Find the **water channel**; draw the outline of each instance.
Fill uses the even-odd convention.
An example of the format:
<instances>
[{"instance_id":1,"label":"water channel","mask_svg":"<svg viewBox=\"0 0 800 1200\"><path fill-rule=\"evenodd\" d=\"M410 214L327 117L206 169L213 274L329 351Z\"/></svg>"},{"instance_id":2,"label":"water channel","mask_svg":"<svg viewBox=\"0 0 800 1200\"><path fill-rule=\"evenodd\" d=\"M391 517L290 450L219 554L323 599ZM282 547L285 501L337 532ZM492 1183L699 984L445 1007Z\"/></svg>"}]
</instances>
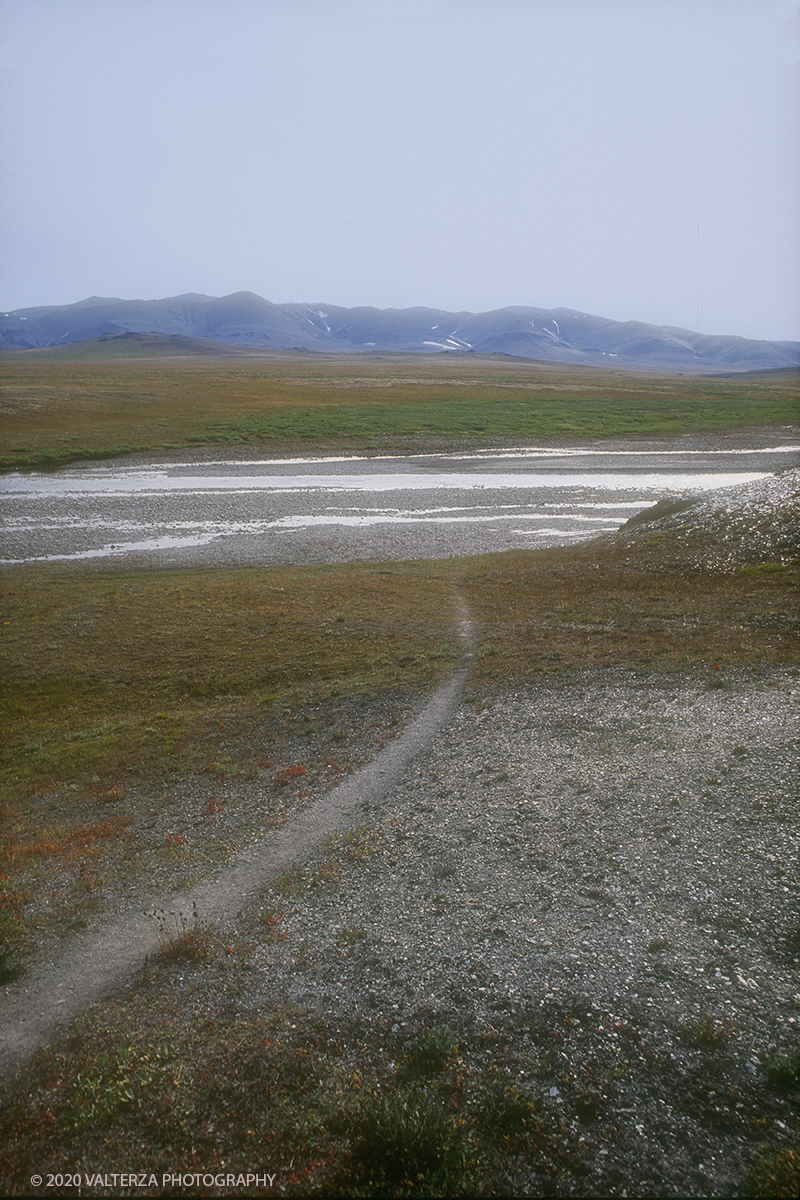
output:
<instances>
[{"instance_id":1,"label":"water channel","mask_svg":"<svg viewBox=\"0 0 800 1200\"><path fill-rule=\"evenodd\" d=\"M492 449L460 454L429 454L412 456L257 459L209 454L182 461L129 461L0 476L0 564L90 559L123 560L139 565L260 564L429 558L566 544L616 530L629 517L667 496L694 494L758 478L796 465L797 445L717 447L693 445L684 440L674 443Z\"/></svg>"}]
</instances>

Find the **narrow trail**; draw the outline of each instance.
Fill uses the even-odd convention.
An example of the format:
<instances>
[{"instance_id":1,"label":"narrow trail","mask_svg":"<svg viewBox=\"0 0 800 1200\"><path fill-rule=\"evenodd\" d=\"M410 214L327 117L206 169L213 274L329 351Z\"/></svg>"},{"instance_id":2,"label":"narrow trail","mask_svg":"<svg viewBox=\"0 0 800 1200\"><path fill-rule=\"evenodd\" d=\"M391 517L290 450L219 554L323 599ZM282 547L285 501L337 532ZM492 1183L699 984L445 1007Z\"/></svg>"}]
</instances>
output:
<instances>
[{"instance_id":1,"label":"narrow trail","mask_svg":"<svg viewBox=\"0 0 800 1200\"><path fill-rule=\"evenodd\" d=\"M433 695L422 712L397 739L368 764L328 792L276 834L250 847L218 875L166 902L158 897L146 906L147 912L164 908L191 912L194 903L204 919L223 922L234 917L272 877L307 854L321 839L344 827L359 811L378 802L400 778L409 763L428 747L455 709L474 661L476 630L464 600L458 596L458 630L463 646L462 666ZM91 931L82 942L60 958L41 965L19 983L7 986L0 998L0 1086L16 1073L40 1046L46 1045L66 1024L132 974L160 945L156 923L143 911Z\"/></svg>"}]
</instances>

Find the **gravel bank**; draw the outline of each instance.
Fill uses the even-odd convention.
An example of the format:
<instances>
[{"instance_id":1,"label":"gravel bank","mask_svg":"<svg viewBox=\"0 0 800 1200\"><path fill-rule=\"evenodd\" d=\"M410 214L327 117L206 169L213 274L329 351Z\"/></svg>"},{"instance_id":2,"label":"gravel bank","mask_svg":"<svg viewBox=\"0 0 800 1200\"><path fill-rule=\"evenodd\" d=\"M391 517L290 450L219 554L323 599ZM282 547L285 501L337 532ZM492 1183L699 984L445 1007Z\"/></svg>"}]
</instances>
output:
<instances>
[{"instance_id":1,"label":"gravel bank","mask_svg":"<svg viewBox=\"0 0 800 1200\"><path fill-rule=\"evenodd\" d=\"M800 469L794 467L746 484L718 489L700 498L692 497L677 502L666 500L630 519L620 530L621 536L633 539L659 533L669 538L673 545L686 548L692 567L729 572L748 564L771 561L777 564L787 564L800 559Z\"/></svg>"},{"instance_id":2,"label":"gravel bank","mask_svg":"<svg viewBox=\"0 0 800 1200\"><path fill-rule=\"evenodd\" d=\"M345 841L326 846L265 894L262 909L282 912L286 939L258 944L244 1004L257 1009L287 1003L377 1030L397 1049L418 1028L443 1023L456 1031L464 1060L496 1055L516 1087L557 1111L573 1132L587 1195L735 1195L757 1146L795 1144L800 1131L792 1096L770 1087L770 1066L800 1054L795 796L797 676L773 670L690 679L619 672L585 673L467 702L433 747L371 817L361 834L364 856L352 856ZM527 1185L537 1195L541 1184L533 1175Z\"/></svg>"}]
</instances>

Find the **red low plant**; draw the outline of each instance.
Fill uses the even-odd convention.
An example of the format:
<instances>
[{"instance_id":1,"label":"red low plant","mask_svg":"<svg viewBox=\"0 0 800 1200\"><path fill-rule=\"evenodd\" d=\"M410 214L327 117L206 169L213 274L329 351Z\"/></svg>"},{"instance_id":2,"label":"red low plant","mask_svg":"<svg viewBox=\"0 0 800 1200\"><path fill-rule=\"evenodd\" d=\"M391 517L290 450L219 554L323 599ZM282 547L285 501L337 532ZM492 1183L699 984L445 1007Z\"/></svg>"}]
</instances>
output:
<instances>
[{"instance_id":1,"label":"red low plant","mask_svg":"<svg viewBox=\"0 0 800 1200\"><path fill-rule=\"evenodd\" d=\"M273 784L276 788L285 786L294 779L300 776L307 774L307 768L301 764L296 764L284 768L276 773L273 779Z\"/></svg>"},{"instance_id":2,"label":"red low plant","mask_svg":"<svg viewBox=\"0 0 800 1200\"><path fill-rule=\"evenodd\" d=\"M284 927L278 928L279 923L283 918L283 913L276 914L265 913L263 920L273 939L274 940L284 939L288 938L288 929Z\"/></svg>"}]
</instances>

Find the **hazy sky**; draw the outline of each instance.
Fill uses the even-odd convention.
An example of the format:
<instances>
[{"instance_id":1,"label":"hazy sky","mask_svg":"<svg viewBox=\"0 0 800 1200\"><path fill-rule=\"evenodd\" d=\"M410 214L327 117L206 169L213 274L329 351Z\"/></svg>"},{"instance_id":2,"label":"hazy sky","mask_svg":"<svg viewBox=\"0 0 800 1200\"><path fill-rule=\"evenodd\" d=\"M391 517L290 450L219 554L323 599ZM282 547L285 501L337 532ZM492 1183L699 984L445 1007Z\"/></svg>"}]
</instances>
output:
<instances>
[{"instance_id":1,"label":"hazy sky","mask_svg":"<svg viewBox=\"0 0 800 1200\"><path fill-rule=\"evenodd\" d=\"M703 331L783 340L800 338L800 0L0 0L1 57L0 308L76 302L93 294L134 298L251 290L271 300L480 311L511 305L566 307L618 319L697 328L699 219L699 327Z\"/></svg>"}]
</instances>

